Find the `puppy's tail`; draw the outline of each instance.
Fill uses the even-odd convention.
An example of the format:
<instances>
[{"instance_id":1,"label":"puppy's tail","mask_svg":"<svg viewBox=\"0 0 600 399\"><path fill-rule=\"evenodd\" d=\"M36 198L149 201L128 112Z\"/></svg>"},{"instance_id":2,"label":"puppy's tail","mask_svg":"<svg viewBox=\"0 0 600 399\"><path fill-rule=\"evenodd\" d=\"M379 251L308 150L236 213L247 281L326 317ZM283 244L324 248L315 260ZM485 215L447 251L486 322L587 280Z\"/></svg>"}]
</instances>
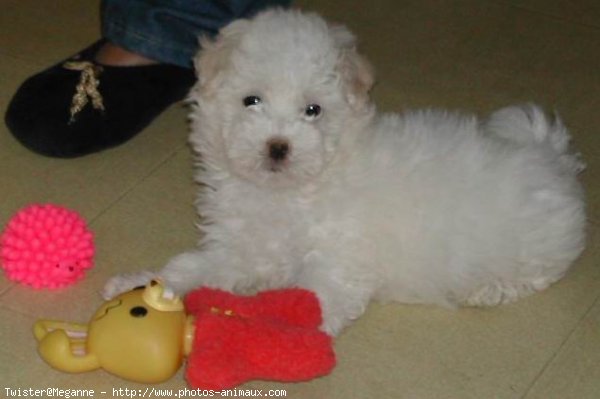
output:
<instances>
[{"instance_id":1,"label":"puppy's tail","mask_svg":"<svg viewBox=\"0 0 600 399\"><path fill-rule=\"evenodd\" d=\"M573 172L578 173L585 169L585 165L582 161L579 153L573 154L569 152L569 143L571 138L567 129L556 113L553 119L549 119L539 106L531 104L526 105L507 107L493 113L485 124L485 131L522 145L536 145L549 146L557 155L562 163Z\"/></svg>"}]
</instances>

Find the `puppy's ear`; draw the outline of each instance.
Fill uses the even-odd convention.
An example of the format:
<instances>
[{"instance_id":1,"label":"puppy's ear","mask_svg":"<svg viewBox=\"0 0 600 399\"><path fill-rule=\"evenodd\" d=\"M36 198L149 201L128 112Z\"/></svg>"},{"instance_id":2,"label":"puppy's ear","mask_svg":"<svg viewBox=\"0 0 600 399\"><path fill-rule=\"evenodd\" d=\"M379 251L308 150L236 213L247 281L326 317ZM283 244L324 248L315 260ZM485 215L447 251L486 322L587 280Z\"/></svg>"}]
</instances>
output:
<instances>
[{"instance_id":1,"label":"puppy's ear","mask_svg":"<svg viewBox=\"0 0 600 399\"><path fill-rule=\"evenodd\" d=\"M221 80L222 73L228 66L231 53L238 43L242 35L247 29L250 21L243 19L239 19L224 27L215 38L211 38L204 36L199 39L200 50L198 54L194 59L194 63L198 80L198 85L200 89L210 92L218 87Z\"/></svg>"},{"instance_id":2,"label":"puppy's ear","mask_svg":"<svg viewBox=\"0 0 600 399\"><path fill-rule=\"evenodd\" d=\"M364 109L370 102L369 92L373 86L375 80L373 68L366 58L359 54L356 49L356 43L354 35L346 28L340 25L334 25L329 27L336 46L340 49L340 53L337 66L337 70L340 75L347 99L350 105L357 110Z\"/></svg>"}]
</instances>

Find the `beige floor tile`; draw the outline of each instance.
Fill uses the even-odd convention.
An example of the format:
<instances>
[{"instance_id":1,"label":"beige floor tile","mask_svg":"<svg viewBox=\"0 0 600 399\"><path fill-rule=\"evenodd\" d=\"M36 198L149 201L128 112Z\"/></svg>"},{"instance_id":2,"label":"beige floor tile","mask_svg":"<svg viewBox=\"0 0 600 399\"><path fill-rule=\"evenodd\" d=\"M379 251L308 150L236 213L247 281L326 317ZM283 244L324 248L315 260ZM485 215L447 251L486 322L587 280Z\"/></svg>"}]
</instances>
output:
<instances>
[{"instance_id":1,"label":"beige floor tile","mask_svg":"<svg viewBox=\"0 0 600 399\"><path fill-rule=\"evenodd\" d=\"M438 2L427 1L423 2L409 1L404 2L386 1L378 2L371 7L363 7L357 12L360 3L350 2L341 7L335 2L327 3L305 0L298 3L309 9L316 9L347 25L357 34L359 50L368 57L376 69L377 83L374 90L374 97L382 110L398 110L404 107L447 107L480 110L482 97L486 102L499 102L493 96L492 89L500 79L505 80L510 71L495 67L482 56L486 46L473 39L479 31L495 39L489 46L495 45L500 51L508 47L504 42L500 49L495 33L502 28L502 17L507 13L506 8L499 7L490 2L466 1L464 7L440 7ZM493 12L501 14L493 19L493 24L485 16ZM530 55L525 49L516 53ZM496 52L505 56L505 52Z\"/></svg>"},{"instance_id":2,"label":"beige floor tile","mask_svg":"<svg viewBox=\"0 0 600 399\"><path fill-rule=\"evenodd\" d=\"M103 279L95 276L94 272L89 272L84 280L70 286L57 290L35 290L23 285L15 284L0 297L0 307L22 314L33 316L44 319L62 320L72 322L87 322L102 302L97 289L102 283Z\"/></svg>"},{"instance_id":3,"label":"beige floor tile","mask_svg":"<svg viewBox=\"0 0 600 399\"><path fill-rule=\"evenodd\" d=\"M560 34L554 35L542 51L538 53L534 63L518 71L518 79L527 94L533 99L549 107L555 108L569 120L581 127L596 127L600 121L600 117L596 111L594 105L600 97L595 87L600 87L600 77L597 71L600 64L600 29L565 25L557 21L555 28Z\"/></svg>"},{"instance_id":4,"label":"beige floor tile","mask_svg":"<svg viewBox=\"0 0 600 399\"><path fill-rule=\"evenodd\" d=\"M13 287L13 283L7 279L2 276L0 279L0 296L1 296L5 293L11 288Z\"/></svg>"},{"instance_id":5,"label":"beige floor tile","mask_svg":"<svg viewBox=\"0 0 600 399\"><path fill-rule=\"evenodd\" d=\"M576 1L562 0L544 1L546 0L501 0L505 3L514 5L529 10L534 13L537 13L560 19L579 24L600 27L600 4L595 0L580 0Z\"/></svg>"},{"instance_id":6,"label":"beige floor tile","mask_svg":"<svg viewBox=\"0 0 600 399\"><path fill-rule=\"evenodd\" d=\"M597 301L594 306L581 322L573 333L560 349L552 361L534 385L525 398L530 399L553 399L573 398L582 399L594 399L599 397L600 391L598 384L600 380L600 301Z\"/></svg>"},{"instance_id":7,"label":"beige floor tile","mask_svg":"<svg viewBox=\"0 0 600 399\"><path fill-rule=\"evenodd\" d=\"M101 370L71 375L67 381L62 380L55 385L63 389L94 389L96 397L105 398L134 397L175 397L182 390L186 388L183 372L184 367L172 378L164 383L156 384L144 384L127 381ZM180 397L185 397L183 393Z\"/></svg>"},{"instance_id":8,"label":"beige floor tile","mask_svg":"<svg viewBox=\"0 0 600 399\"><path fill-rule=\"evenodd\" d=\"M585 157L585 153L594 152L598 153L598 149L600 145L596 145L593 147L588 147L582 146L581 149L584 154L584 158L588 168L581 174L581 180L585 187L589 218L596 223L600 223L600 155Z\"/></svg>"},{"instance_id":9,"label":"beige floor tile","mask_svg":"<svg viewBox=\"0 0 600 399\"><path fill-rule=\"evenodd\" d=\"M192 181L191 156L187 149L182 149L175 154L131 192L121 198L119 202L101 216L92 226L97 235L98 259L103 260L97 270L107 276L117 273L130 272L142 269L156 269L163 266L169 258L195 245L198 239L198 232L194 224L198 221L193 204L196 196L196 188Z\"/></svg>"},{"instance_id":10,"label":"beige floor tile","mask_svg":"<svg viewBox=\"0 0 600 399\"><path fill-rule=\"evenodd\" d=\"M6 309L0 306L0 334L3 344L0 350L0 374L1 378L0 397L11 397L6 394L6 387L13 390L24 389L42 389L51 384L67 381L69 375L51 369L37 354L36 342L32 330L36 318L32 316L27 316Z\"/></svg>"},{"instance_id":11,"label":"beige floor tile","mask_svg":"<svg viewBox=\"0 0 600 399\"><path fill-rule=\"evenodd\" d=\"M3 0L0 16L0 55L8 55L34 63L41 67L47 67L75 53L100 38L99 1L95 0L83 2L76 0L63 0L56 2L47 2L41 3L35 0Z\"/></svg>"}]
</instances>

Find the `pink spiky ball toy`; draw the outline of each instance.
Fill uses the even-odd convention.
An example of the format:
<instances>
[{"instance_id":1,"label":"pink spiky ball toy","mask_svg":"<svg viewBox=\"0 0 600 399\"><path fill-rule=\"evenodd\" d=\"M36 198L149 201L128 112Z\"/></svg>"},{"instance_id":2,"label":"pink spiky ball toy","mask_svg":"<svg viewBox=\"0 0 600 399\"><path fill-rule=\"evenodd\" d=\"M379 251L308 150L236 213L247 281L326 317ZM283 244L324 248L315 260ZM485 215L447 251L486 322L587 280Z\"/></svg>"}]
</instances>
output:
<instances>
[{"instance_id":1,"label":"pink spiky ball toy","mask_svg":"<svg viewBox=\"0 0 600 399\"><path fill-rule=\"evenodd\" d=\"M49 204L40 205L34 204L19 210L9 221L5 229L0 236L0 257L1 265L8 279L39 289L44 288L54 289L61 288L74 283L83 278L86 270L92 267L94 252L93 235L87 227L85 220L76 212L60 206Z\"/></svg>"}]
</instances>

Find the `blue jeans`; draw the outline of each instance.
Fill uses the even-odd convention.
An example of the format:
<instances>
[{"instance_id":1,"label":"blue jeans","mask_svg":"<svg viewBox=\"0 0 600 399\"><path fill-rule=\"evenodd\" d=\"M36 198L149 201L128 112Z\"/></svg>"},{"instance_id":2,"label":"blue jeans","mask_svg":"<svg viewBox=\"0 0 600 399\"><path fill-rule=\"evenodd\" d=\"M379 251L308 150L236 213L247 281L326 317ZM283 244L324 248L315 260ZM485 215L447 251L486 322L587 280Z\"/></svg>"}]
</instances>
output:
<instances>
[{"instance_id":1,"label":"blue jeans","mask_svg":"<svg viewBox=\"0 0 600 399\"><path fill-rule=\"evenodd\" d=\"M103 37L124 48L161 62L192 68L192 58L198 49L198 36L203 35L214 36L220 28L235 19L247 17L269 6L288 6L292 0L103 0L101 9Z\"/></svg>"}]
</instances>

